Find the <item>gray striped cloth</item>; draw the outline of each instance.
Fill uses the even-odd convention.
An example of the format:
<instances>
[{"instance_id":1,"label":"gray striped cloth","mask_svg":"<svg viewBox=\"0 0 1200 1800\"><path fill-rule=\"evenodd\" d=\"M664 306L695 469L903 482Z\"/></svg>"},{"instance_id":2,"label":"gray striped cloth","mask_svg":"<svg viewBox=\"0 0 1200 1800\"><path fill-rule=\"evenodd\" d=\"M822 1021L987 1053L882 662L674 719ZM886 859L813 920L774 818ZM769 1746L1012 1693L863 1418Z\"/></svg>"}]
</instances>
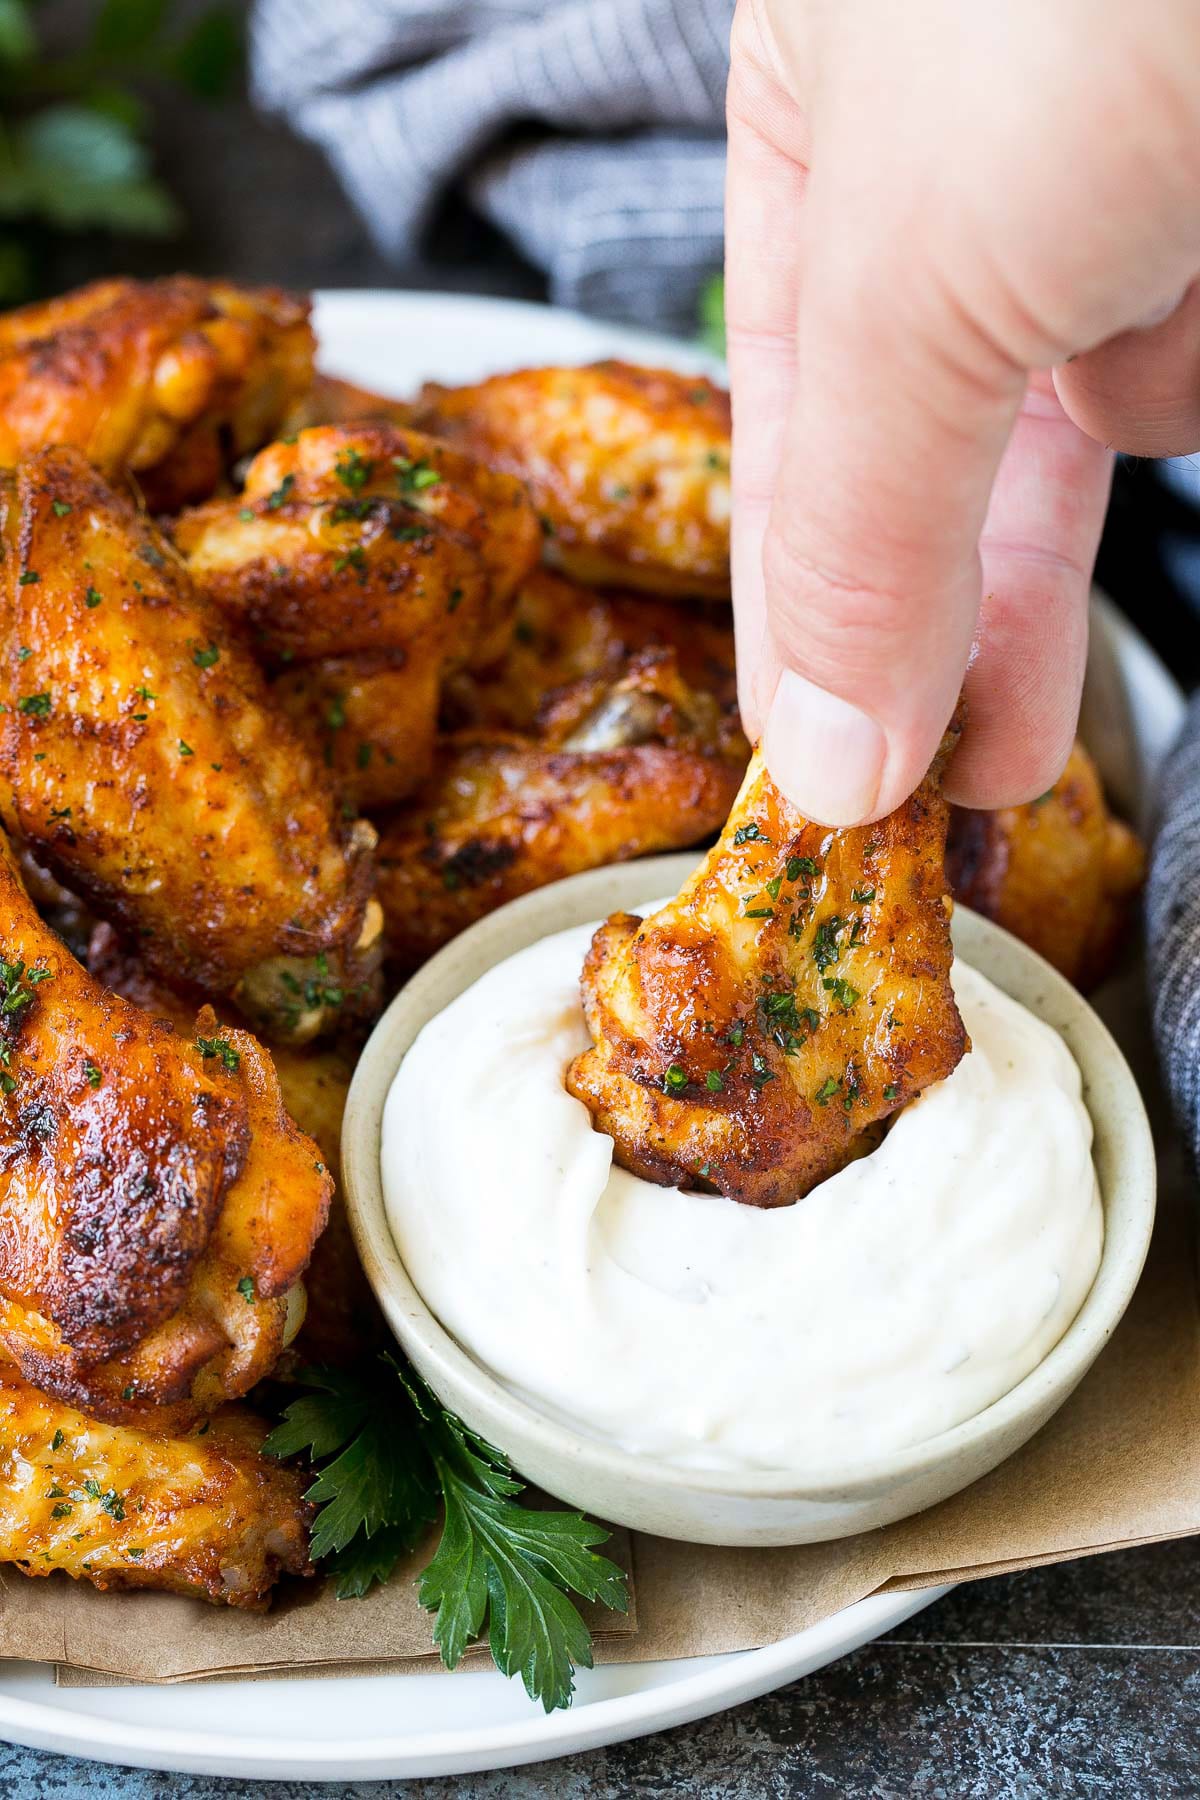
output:
<instances>
[{"instance_id":1,"label":"gray striped cloth","mask_svg":"<svg viewBox=\"0 0 1200 1800\"><path fill-rule=\"evenodd\" d=\"M256 0L251 27L252 80L256 100L322 147L382 251L395 260L412 260L447 188L455 182L547 277L553 301L603 315L688 333L695 326L698 289L721 262L724 159L723 109L733 0Z\"/></svg>"},{"instance_id":2,"label":"gray striped cloth","mask_svg":"<svg viewBox=\"0 0 1200 1800\"><path fill-rule=\"evenodd\" d=\"M1191 700L1180 735L1162 771L1159 795L1159 822L1152 853L1146 912L1154 1028L1159 1058L1179 1120L1200 1168L1200 696L1198 692Z\"/></svg>"}]
</instances>

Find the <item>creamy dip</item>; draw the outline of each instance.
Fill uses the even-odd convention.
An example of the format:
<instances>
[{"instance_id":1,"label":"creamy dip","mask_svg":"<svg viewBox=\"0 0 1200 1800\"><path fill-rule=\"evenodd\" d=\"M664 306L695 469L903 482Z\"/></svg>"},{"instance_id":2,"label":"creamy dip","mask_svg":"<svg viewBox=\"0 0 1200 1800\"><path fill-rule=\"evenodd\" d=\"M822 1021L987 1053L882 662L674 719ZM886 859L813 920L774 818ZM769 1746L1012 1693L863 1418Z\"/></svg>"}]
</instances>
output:
<instances>
[{"instance_id":1,"label":"creamy dip","mask_svg":"<svg viewBox=\"0 0 1200 1800\"><path fill-rule=\"evenodd\" d=\"M612 1144L562 1084L566 1064L589 1044L579 999L579 972L594 926L554 934L493 968L422 1030L404 1060L385 1105L382 1176L391 1229L411 1277L434 1314L480 1364L546 1414L610 1443L690 1468L808 1470L914 1445L984 1409L1036 1367L1071 1324L1097 1272L1102 1242L1102 1216L1079 1070L1058 1035L967 965L955 964L953 985L973 1046L952 1075L905 1108L878 1149L831 1177L797 1204L769 1211L649 1183L614 1165Z\"/></svg>"}]
</instances>

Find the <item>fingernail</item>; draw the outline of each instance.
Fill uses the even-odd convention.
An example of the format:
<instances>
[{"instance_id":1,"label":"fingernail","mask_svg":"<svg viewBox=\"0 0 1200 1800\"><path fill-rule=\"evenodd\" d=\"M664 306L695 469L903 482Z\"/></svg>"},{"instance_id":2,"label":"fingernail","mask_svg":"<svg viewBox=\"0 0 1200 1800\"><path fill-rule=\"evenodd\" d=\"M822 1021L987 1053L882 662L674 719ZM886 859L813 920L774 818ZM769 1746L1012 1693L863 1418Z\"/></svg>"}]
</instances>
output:
<instances>
[{"instance_id":1,"label":"fingernail","mask_svg":"<svg viewBox=\"0 0 1200 1800\"><path fill-rule=\"evenodd\" d=\"M777 786L804 815L830 827L857 824L872 814L879 795L887 748L883 731L873 719L853 705L819 687L794 670L784 668L768 713L763 746L767 765Z\"/></svg>"}]
</instances>

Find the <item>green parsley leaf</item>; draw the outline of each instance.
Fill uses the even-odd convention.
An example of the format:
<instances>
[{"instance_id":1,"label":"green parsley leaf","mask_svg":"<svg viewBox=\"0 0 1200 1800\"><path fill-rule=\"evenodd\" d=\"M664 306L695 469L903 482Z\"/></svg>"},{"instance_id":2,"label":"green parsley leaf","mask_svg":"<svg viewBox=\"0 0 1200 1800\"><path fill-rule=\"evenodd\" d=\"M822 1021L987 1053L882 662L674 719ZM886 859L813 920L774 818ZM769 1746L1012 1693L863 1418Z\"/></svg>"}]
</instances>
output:
<instances>
[{"instance_id":1,"label":"green parsley leaf","mask_svg":"<svg viewBox=\"0 0 1200 1800\"><path fill-rule=\"evenodd\" d=\"M672 1064L666 1070L663 1079L663 1090L669 1094L679 1094L688 1086L688 1077L683 1067L678 1064Z\"/></svg>"},{"instance_id":2,"label":"green parsley leaf","mask_svg":"<svg viewBox=\"0 0 1200 1800\"><path fill-rule=\"evenodd\" d=\"M760 831L757 823L752 822L736 829L733 838L734 845L740 847L749 842L756 842L770 845L771 840Z\"/></svg>"},{"instance_id":3,"label":"green parsley leaf","mask_svg":"<svg viewBox=\"0 0 1200 1800\"><path fill-rule=\"evenodd\" d=\"M226 1070L233 1072L237 1070L240 1064L240 1053L224 1037L208 1038L198 1037L195 1041L195 1046L204 1060L218 1058Z\"/></svg>"},{"instance_id":4,"label":"green parsley leaf","mask_svg":"<svg viewBox=\"0 0 1200 1800\"><path fill-rule=\"evenodd\" d=\"M18 712L27 717L45 718L49 716L52 704L50 692L41 692L25 696L18 700L17 707Z\"/></svg>"},{"instance_id":5,"label":"green parsley leaf","mask_svg":"<svg viewBox=\"0 0 1200 1800\"><path fill-rule=\"evenodd\" d=\"M29 570L25 570L19 576L18 581L18 585L22 586L36 584L40 582L40 573Z\"/></svg>"},{"instance_id":6,"label":"green parsley leaf","mask_svg":"<svg viewBox=\"0 0 1200 1800\"><path fill-rule=\"evenodd\" d=\"M341 483L353 492L359 492L371 478L374 466L372 461L365 459L357 449L351 448L338 457L335 472Z\"/></svg>"},{"instance_id":7,"label":"green parsley leaf","mask_svg":"<svg viewBox=\"0 0 1200 1800\"><path fill-rule=\"evenodd\" d=\"M829 1076L825 1080L814 1096L816 1103L823 1106L835 1095L841 1084L840 1079Z\"/></svg>"},{"instance_id":8,"label":"green parsley leaf","mask_svg":"<svg viewBox=\"0 0 1200 1800\"><path fill-rule=\"evenodd\" d=\"M886 1101L894 1101L898 1096L898 1087L894 1084L887 1084L883 1090L883 1096Z\"/></svg>"},{"instance_id":9,"label":"green parsley leaf","mask_svg":"<svg viewBox=\"0 0 1200 1800\"><path fill-rule=\"evenodd\" d=\"M280 484L268 497L266 503L267 510L274 511L282 507L288 499L295 485L295 477L294 473L288 473L283 478Z\"/></svg>"},{"instance_id":10,"label":"green parsley leaf","mask_svg":"<svg viewBox=\"0 0 1200 1800\"><path fill-rule=\"evenodd\" d=\"M57 499L52 502L52 509L56 517L63 517L68 515L72 512L72 508L71 504Z\"/></svg>"},{"instance_id":11,"label":"green parsley leaf","mask_svg":"<svg viewBox=\"0 0 1200 1800\"><path fill-rule=\"evenodd\" d=\"M254 1279L251 1275L245 1275L237 1282L237 1290L247 1304L252 1304L256 1298L256 1289Z\"/></svg>"},{"instance_id":12,"label":"green parsley leaf","mask_svg":"<svg viewBox=\"0 0 1200 1800\"><path fill-rule=\"evenodd\" d=\"M197 647L193 653L193 663L203 671L213 667L219 659L220 651L216 645L211 645L206 648Z\"/></svg>"},{"instance_id":13,"label":"green parsley leaf","mask_svg":"<svg viewBox=\"0 0 1200 1800\"><path fill-rule=\"evenodd\" d=\"M724 1084L722 1073L715 1071L709 1071L705 1078L706 1087L712 1092L723 1092Z\"/></svg>"},{"instance_id":14,"label":"green parsley leaf","mask_svg":"<svg viewBox=\"0 0 1200 1800\"><path fill-rule=\"evenodd\" d=\"M85 603L88 609L93 609L97 607L101 604L103 597L93 586L89 586L86 591L85 598Z\"/></svg>"}]
</instances>

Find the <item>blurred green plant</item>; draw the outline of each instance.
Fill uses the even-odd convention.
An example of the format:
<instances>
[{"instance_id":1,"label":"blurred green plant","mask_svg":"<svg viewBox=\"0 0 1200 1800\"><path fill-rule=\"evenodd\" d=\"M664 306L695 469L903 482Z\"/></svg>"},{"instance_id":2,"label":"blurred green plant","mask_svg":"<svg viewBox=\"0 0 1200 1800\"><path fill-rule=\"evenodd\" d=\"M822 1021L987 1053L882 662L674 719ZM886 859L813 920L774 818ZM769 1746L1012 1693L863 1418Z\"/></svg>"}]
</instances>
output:
<instances>
[{"instance_id":1,"label":"blurred green plant","mask_svg":"<svg viewBox=\"0 0 1200 1800\"><path fill-rule=\"evenodd\" d=\"M726 352L725 303L725 285L723 275L717 274L709 278L701 290L698 313L701 340L706 348L714 354L723 358Z\"/></svg>"},{"instance_id":2,"label":"blurred green plant","mask_svg":"<svg viewBox=\"0 0 1200 1800\"><path fill-rule=\"evenodd\" d=\"M147 139L151 113L142 89L157 82L176 82L201 99L216 100L228 93L240 69L242 53L240 18L234 5L216 4L176 32L171 24L172 0L102 0L84 44L52 53L43 49L36 26L37 0L0 0L0 305L26 298L35 284L36 245L48 235L101 230L117 234L159 237L177 232L182 222L179 206L155 174Z\"/></svg>"}]
</instances>

